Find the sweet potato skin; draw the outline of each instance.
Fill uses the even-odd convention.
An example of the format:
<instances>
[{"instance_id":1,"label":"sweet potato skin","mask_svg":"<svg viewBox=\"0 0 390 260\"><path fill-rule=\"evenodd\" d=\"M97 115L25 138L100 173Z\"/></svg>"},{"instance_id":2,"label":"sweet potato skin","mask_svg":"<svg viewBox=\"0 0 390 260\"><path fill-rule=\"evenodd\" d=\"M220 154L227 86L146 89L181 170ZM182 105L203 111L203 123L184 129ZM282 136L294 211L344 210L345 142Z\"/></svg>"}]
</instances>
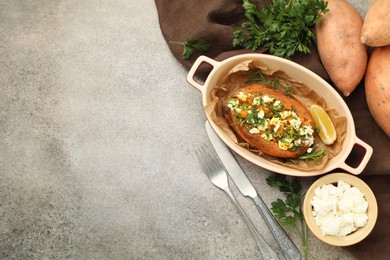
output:
<instances>
[{"instance_id":1,"label":"sweet potato skin","mask_svg":"<svg viewBox=\"0 0 390 260\"><path fill-rule=\"evenodd\" d=\"M370 4L367 10L364 20L361 33L360 41L368 46L374 47L378 47L385 46L390 44L390 26L389 28L390 20L390 1L386 0L371 0Z\"/></svg>"},{"instance_id":2,"label":"sweet potato skin","mask_svg":"<svg viewBox=\"0 0 390 260\"><path fill-rule=\"evenodd\" d=\"M365 90L367 103L370 111L375 120L381 129L390 137L390 74L388 70L390 67L390 45L387 46L375 48L371 54L368 64L365 79Z\"/></svg>"},{"instance_id":3,"label":"sweet potato skin","mask_svg":"<svg viewBox=\"0 0 390 260\"><path fill-rule=\"evenodd\" d=\"M332 81L344 96L348 96L353 92L364 76L367 64L367 46L360 42L360 34L363 23L363 19L355 7L345 0L328 0L328 6L329 12L325 13L320 22L316 24L317 45L320 58Z\"/></svg>"},{"instance_id":4,"label":"sweet potato skin","mask_svg":"<svg viewBox=\"0 0 390 260\"><path fill-rule=\"evenodd\" d=\"M264 140L259 134L252 134L243 126L237 123L237 119L229 108L225 107L224 112L226 120L236 133L239 136L251 146L256 148L269 155L280 158L294 158L306 152L309 146L305 146L300 150L297 151L283 150L278 146L278 143ZM246 94L257 94L260 92L281 101L287 111L288 110L295 109L297 115L304 121L311 125L315 130L315 124L309 111L306 106L294 98L274 89L267 85L261 84L252 84L240 88L230 96L235 96L238 92L242 92Z\"/></svg>"}]
</instances>

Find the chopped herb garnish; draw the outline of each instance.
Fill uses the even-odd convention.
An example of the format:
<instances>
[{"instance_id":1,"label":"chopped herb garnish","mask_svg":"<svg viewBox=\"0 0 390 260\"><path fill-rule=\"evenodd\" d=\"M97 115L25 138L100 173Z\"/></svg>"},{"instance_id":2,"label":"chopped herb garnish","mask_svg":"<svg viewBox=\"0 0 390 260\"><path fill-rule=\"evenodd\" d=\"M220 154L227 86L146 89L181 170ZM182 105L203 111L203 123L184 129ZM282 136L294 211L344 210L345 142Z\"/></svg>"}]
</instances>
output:
<instances>
[{"instance_id":1,"label":"chopped herb garnish","mask_svg":"<svg viewBox=\"0 0 390 260\"><path fill-rule=\"evenodd\" d=\"M306 152L306 153L301 155L296 158L292 158L287 160L288 161L296 164L300 162L298 161L305 160L314 160L314 163L317 163L318 160L326 155L326 149L324 149L314 152ZM319 145L316 144L310 149L313 150Z\"/></svg>"},{"instance_id":2,"label":"chopped herb garnish","mask_svg":"<svg viewBox=\"0 0 390 260\"><path fill-rule=\"evenodd\" d=\"M274 75L272 75L272 79L270 76L266 76L262 73L261 73L260 69L255 70L257 71L252 72L252 71L247 73L248 80L244 83L248 84L255 83L259 83L267 85L273 88L274 89L281 90L282 86L281 86L279 77ZM283 86L284 88L284 93L289 96L292 96L293 92L293 91L292 87L288 86Z\"/></svg>"},{"instance_id":3,"label":"chopped herb garnish","mask_svg":"<svg viewBox=\"0 0 390 260\"><path fill-rule=\"evenodd\" d=\"M279 81L278 77L274 76L271 81L269 78L262 74L260 70L258 69L254 72L250 72L247 74L248 80L246 83L248 84L253 83L260 83L271 86L271 87L275 89L279 89L280 88Z\"/></svg>"}]
</instances>

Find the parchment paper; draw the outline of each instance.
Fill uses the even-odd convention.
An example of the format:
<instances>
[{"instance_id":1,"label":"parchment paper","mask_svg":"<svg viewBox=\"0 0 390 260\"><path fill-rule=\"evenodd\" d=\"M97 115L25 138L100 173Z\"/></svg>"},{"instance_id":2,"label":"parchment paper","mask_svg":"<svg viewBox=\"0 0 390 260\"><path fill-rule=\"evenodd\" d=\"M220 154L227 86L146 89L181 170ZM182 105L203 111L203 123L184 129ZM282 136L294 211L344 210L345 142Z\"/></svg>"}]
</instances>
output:
<instances>
[{"instance_id":1,"label":"parchment paper","mask_svg":"<svg viewBox=\"0 0 390 260\"><path fill-rule=\"evenodd\" d=\"M327 106L325 100L321 97L308 86L291 78L285 72L278 70L271 70L259 61L247 60L236 65L210 92L211 102L205 106L205 111L210 117L227 135L230 139L239 145L246 148L250 151L274 163L303 171L318 170L324 168L331 159L341 152L343 143L345 139L347 122L345 116L338 115L336 110ZM282 94L287 89L292 89L292 96L302 103L309 109L311 105L316 104L321 106L327 111L335 126L337 134L337 138L335 143L331 145L325 145L321 140L319 136L315 132L315 143L319 144L313 152L326 149L326 155L318 160L301 160L297 163L278 158L265 154L261 151L252 147L246 142L238 136L226 120L222 111L224 105L229 97L230 93L247 84L249 79L248 74L252 74L256 72L258 69L269 81L278 80Z\"/></svg>"}]
</instances>

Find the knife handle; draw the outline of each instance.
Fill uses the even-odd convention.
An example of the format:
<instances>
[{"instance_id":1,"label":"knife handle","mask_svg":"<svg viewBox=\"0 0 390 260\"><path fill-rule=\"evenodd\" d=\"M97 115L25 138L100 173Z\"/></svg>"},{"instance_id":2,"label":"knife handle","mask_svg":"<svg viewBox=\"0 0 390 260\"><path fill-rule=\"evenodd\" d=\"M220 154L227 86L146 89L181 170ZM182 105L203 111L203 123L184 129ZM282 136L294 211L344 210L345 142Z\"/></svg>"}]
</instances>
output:
<instances>
[{"instance_id":1,"label":"knife handle","mask_svg":"<svg viewBox=\"0 0 390 260\"><path fill-rule=\"evenodd\" d=\"M263 259L272 260L279 260L279 258L269 245L268 245L251 221L234 196L229 187L226 187L224 190L231 200L236 207L241 216L247 225L250 231L258 246L263 257Z\"/></svg>"},{"instance_id":2,"label":"knife handle","mask_svg":"<svg viewBox=\"0 0 390 260\"><path fill-rule=\"evenodd\" d=\"M286 259L290 260L300 260L301 257L299 249L296 246L288 236L274 217L262 199L258 195L252 198L254 202L261 214L276 240L282 251Z\"/></svg>"}]
</instances>

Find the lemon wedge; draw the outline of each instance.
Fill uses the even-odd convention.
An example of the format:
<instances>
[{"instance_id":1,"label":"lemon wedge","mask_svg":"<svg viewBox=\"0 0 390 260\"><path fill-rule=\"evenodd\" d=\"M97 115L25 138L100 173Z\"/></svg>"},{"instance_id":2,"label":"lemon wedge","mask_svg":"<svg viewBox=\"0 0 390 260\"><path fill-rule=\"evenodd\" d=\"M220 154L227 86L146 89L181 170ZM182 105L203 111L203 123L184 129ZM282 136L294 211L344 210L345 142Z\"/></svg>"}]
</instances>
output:
<instances>
[{"instance_id":1,"label":"lemon wedge","mask_svg":"<svg viewBox=\"0 0 390 260\"><path fill-rule=\"evenodd\" d=\"M333 144L336 140L337 136L336 130L334 125L326 111L320 106L316 105L312 105L310 108L310 111L317 128L320 129L318 133L320 137L324 144L329 145Z\"/></svg>"}]
</instances>

